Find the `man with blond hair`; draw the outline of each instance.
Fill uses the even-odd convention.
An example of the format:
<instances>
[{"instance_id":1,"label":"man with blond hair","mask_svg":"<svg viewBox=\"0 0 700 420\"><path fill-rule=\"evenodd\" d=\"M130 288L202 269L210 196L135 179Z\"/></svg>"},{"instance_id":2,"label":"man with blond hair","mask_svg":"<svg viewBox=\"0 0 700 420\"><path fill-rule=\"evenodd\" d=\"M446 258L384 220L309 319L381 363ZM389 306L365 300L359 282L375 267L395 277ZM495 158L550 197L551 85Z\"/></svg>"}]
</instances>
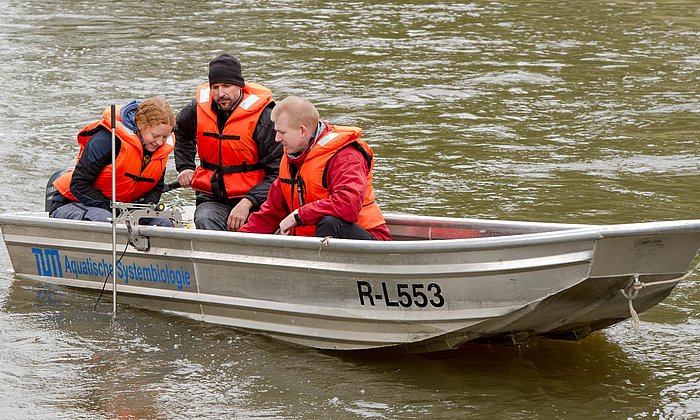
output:
<instances>
[{"instance_id":1,"label":"man with blond hair","mask_svg":"<svg viewBox=\"0 0 700 420\"><path fill-rule=\"evenodd\" d=\"M312 103L302 97L290 96L278 103L271 115L276 133L275 141L284 146L279 176L272 184L266 200L259 211L251 214L247 223L238 231L254 233L272 233L277 231L284 235L309 236L372 240L391 240L391 236L380 209L376 203L372 182L373 177L374 155L370 147L361 138L361 128L334 126L320 119L318 112Z\"/></svg>"}]
</instances>

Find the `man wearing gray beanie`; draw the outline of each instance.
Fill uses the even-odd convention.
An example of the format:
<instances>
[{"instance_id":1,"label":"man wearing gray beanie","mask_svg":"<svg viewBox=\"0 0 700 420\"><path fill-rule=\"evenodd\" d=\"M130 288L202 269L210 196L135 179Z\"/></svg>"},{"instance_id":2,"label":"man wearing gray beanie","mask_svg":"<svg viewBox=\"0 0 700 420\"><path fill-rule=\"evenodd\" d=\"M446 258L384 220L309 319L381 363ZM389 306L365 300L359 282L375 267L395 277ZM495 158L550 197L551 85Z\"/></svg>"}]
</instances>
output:
<instances>
[{"instance_id":1,"label":"man wearing gray beanie","mask_svg":"<svg viewBox=\"0 0 700 420\"><path fill-rule=\"evenodd\" d=\"M275 142L275 131L270 116L274 104L271 91L262 85L245 82L240 62L232 55L222 54L209 63L208 83L198 86L195 98L178 113L175 130L175 158L178 180L182 187L192 187L196 192L195 226L199 229L237 231L246 221L250 213L257 210L266 199L272 182L277 178L283 146ZM195 157L198 153L200 165L195 165Z\"/></svg>"}]
</instances>

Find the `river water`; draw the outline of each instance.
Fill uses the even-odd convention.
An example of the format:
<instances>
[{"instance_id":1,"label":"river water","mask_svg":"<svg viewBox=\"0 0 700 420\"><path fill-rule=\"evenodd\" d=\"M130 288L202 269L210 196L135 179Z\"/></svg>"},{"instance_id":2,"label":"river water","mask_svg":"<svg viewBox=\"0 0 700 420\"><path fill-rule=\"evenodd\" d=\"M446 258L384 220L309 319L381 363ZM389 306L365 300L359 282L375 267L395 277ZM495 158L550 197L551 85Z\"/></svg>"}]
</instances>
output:
<instances>
[{"instance_id":1,"label":"river water","mask_svg":"<svg viewBox=\"0 0 700 420\"><path fill-rule=\"evenodd\" d=\"M375 189L384 210L444 216L592 223L609 223L696 218L700 191L700 5L695 0L494 1L457 2L408 0L399 2L245 1L66 1L0 0L0 170L0 212L43 209L43 190L51 173L72 163L76 154L75 133L111 103L161 94L178 110L194 97L194 86L206 80L208 60L225 51L241 58L246 79L267 85L278 99L291 94L309 97L333 123L360 126L377 154ZM124 307L112 321L110 302L94 306L94 295L15 280L4 244L0 246L0 418L523 418L698 418L700 410L700 276L692 275L660 305L642 315L640 333L625 322L577 342L533 341L519 347L472 345L444 354L397 357L378 353L345 355L298 348L252 334ZM185 192L168 199L183 202L193 199Z\"/></svg>"}]
</instances>

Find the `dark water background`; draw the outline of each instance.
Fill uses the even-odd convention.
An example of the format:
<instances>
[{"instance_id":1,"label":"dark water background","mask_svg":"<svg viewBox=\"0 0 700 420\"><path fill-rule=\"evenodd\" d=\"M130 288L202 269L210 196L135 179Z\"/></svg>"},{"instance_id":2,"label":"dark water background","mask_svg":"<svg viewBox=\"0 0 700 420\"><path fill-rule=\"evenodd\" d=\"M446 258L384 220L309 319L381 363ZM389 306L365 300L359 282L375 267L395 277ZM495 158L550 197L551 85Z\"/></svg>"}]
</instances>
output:
<instances>
[{"instance_id":1,"label":"dark water background","mask_svg":"<svg viewBox=\"0 0 700 420\"><path fill-rule=\"evenodd\" d=\"M484 2L158 1L0 1L0 212L42 209L43 189L50 174L75 160L75 133L111 103L161 94L178 110L194 97L194 87L205 80L208 60L226 51L242 59L246 79L267 85L279 99L291 94L309 97L333 123L361 126L377 157L375 189L384 210L446 216L593 223L610 223L697 218L700 195L700 4L696 1L504 1ZM624 323L576 343L537 341L518 347L472 346L439 355L391 357L382 354L338 355L295 347L246 333L125 307L113 323L108 302L92 312L95 296L13 279L3 243L0 256L0 418L567 418L695 418L700 416L700 280L696 274L683 283L662 304L643 315L639 334ZM169 199L184 203L192 198L185 192Z\"/></svg>"}]
</instances>

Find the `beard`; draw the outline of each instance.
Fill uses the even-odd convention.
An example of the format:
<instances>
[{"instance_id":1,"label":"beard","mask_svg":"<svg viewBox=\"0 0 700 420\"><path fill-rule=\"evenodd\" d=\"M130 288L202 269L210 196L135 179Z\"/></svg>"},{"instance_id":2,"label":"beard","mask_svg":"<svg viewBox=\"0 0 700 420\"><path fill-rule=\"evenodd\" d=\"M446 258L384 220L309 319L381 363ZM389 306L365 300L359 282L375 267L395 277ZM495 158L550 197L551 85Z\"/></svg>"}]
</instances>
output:
<instances>
[{"instance_id":1,"label":"beard","mask_svg":"<svg viewBox=\"0 0 700 420\"><path fill-rule=\"evenodd\" d=\"M216 101L215 102L219 110L226 112L230 112L234 106L235 102L229 98L228 98L224 100L226 104L227 105L222 105L221 100L222 99L220 99Z\"/></svg>"},{"instance_id":2,"label":"beard","mask_svg":"<svg viewBox=\"0 0 700 420\"><path fill-rule=\"evenodd\" d=\"M242 91L238 91L237 94L234 91L233 95L225 95L215 101L216 104L219 110L225 112L231 112L238 101L242 95ZM221 103L222 99L226 103L225 105Z\"/></svg>"}]
</instances>

